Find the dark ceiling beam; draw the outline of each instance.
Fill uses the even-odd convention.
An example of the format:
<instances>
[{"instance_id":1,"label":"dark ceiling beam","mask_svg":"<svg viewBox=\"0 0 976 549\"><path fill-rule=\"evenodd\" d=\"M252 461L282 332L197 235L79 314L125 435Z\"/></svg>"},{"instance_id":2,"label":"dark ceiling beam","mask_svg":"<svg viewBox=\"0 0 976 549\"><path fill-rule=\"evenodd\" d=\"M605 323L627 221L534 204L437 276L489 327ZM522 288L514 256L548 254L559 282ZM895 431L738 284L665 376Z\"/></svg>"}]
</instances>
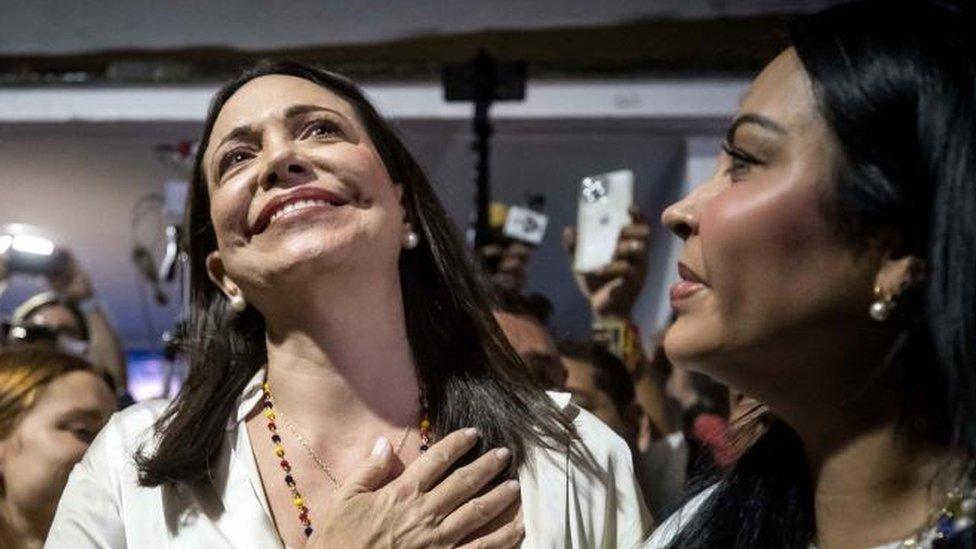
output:
<instances>
[{"instance_id":1,"label":"dark ceiling beam","mask_svg":"<svg viewBox=\"0 0 976 549\"><path fill-rule=\"evenodd\" d=\"M753 73L785 46L786 15L727 19L658 21L641 21L613 26L522 31L508 30L449 35L425 36L385 43L344 46L314 47L257 52L226 49L192 49L157 51L111 51L91 54L48 56L0 56L0 85L77 84L179 84L213 82L225 79L247 65L266 57L286 58L324 66L363 81L394 80L437 80L443 64L468 59L483 48L499 58L527 60L533 78L610 78L654 75L665 76L743 76Z\"/></svg>"}]
</instances>

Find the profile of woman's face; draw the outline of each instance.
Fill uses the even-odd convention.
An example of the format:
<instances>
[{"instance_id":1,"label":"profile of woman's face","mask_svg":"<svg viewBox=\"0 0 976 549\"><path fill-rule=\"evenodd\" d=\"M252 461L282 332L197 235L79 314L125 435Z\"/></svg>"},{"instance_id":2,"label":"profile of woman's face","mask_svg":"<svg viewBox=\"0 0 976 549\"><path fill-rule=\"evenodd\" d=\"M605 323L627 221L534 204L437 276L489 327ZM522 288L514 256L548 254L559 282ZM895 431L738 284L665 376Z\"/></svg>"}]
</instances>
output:
<instances>
[{"instance_id":1,"label":"profile of woman's face","mask_svg":"<svg viewBox=\"0 0 976 549\"><path fill-rule=\"evenodd\" d=\"M4 502L8 510L12 508L29 522L35 533L44 534L51 523L58 502L72 468L81 458L94 438L116 409L116 399L108 385L103 379L88 371L73 371L60 376L39 390L33 404L18 422L13 431L0 442L0 472L3 476Z\"/></svg>"},{"instance_id":2,"label":"profile of woman's face","mask_svg":"<svg viewBox=\"0 0 976 549\"><path fill-rule=\"evenodd\" d=\"M216 119L201 165L208 183L212 219L223 271L244 290L249 301L260 300L263 289L299 279L304 275L335 269L386 270L394 273L404 231L404 209L401 205L402 186L394 184L367 133L351 105L331 91L305 79L284 75L267 75L249 81L228 99Z\"/></svg>"},{"instance_id":3,"label":"profile of woman's face","mask_svg":"<svg viewBox=\"0 0 976 549\"><path fill-rule=\"evenodd\" d=\"M677 365L703 371L747 391L756 387L757 377L778 378L778 383L792 383L795 360L845 340L840 331L855 332L865 323L878 262L872 253L857 253L843 241L824 211L833 190L836 143L818 111L809 78L792 48L779 55L759 75L744 98L712 176L663 213L663 223L683 239L679 269L683 281L672 288L671 297L676 320L663 339L666 353Z\"/></svg>"}]
</instances>

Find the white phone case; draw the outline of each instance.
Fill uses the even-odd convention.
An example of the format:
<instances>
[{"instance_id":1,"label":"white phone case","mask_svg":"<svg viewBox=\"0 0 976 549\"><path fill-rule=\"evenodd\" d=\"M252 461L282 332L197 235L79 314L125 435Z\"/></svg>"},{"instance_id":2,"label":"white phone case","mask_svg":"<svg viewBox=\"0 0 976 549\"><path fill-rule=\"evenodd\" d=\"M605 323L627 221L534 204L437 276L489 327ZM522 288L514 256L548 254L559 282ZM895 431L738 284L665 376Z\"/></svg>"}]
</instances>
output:
<instances>
[{"instance_id":1,"label":"white phone case","mask_svg":"<svg viewBox=\"0 0 976 549\"><path fill-rule=\"evenodd\" d=\"M632 221L628 211L633 203L634 183L634 173L629 170L620 170L586 177L581 181L578 199L577 230L574 265L574 270L578 272L591 272L596 271L608 264L612 259L619 235L621 229Z\"/></svg>"}]
</instances>

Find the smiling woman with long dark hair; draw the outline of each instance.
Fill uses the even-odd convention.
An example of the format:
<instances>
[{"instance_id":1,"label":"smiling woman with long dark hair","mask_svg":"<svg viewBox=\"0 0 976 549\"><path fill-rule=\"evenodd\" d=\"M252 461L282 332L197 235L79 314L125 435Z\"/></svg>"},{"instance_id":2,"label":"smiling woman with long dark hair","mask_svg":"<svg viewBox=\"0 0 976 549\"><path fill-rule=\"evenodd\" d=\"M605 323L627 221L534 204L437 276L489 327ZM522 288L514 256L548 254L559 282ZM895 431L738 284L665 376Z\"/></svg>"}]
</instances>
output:
<instances>
[{"instance_id":1,"label":"smiling woman with long dark hair","mask_svg":"<svg viewBox=\"0 0 976 549\"><path fill-rule=\"evenodd\" d=\"M568 395L548 395L534 385L490 314L490 302L429 182L408 151L355 85L338 75L296 64L275 63L258 66L222 88L214 99L199 148L187 213L191 284L189 377L174 403L142 403L114 418L71 478L49 539L49 546L145 547L164 542L210 547L343 546L441 547L479 542L485 547L536 546L630 546L638 541L646 525L626 446L603 425L568 403Z\"/></svg>"},{"instance_id":2,"label":"smiling woman with long dark hair","mask_svg":"<svg viewBox=\"0 0 976 549\"><path fill-rule=\"evenodd\" d=\"M931 1L849 3L799 20L792 28L792 46L771 62L754 81L732 124L714 176L664 212L663 223L684 240L679 281L670 294L677 317L664 339L665 350L676 366L706 372L764 403L770 412L761 420L765 430L729 473L702 492L657 531L647 547L698 548L756 548L973 547L976 512L976 126L976 76L972 16L959 3Z\"/></svg>"}]
</instances>

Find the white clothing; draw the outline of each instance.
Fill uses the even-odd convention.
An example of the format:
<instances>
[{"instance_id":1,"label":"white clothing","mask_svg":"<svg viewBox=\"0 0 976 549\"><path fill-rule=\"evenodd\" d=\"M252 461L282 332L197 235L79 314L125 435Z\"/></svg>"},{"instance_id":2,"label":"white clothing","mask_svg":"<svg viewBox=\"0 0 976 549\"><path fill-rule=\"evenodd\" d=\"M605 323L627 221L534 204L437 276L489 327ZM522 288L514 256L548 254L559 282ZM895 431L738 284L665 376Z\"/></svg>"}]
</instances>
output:
<instances>
[{"instance_id":1,"label":"white clothing","mask_svg":"<svg viewBox=\"0 0 976 549\"><path fill-rule=\"evenodd\" d=\"M203 489L180 486L140 487L133 457L142 444L151 443L154 423L168 405L163 401L142 402L114 415L71 474L44 547L51 549L117 548L281 548L283 544L273 523L244 422L247 415L261 403L263 370L256 374L239 398L236 416L231 418L213 472L213 486ZM630 452L624 441L593 416L569 403L569 394L552 392L550 396L566 411L575 415L574 424L585 446L601 470L602 479L570 465L565 452L534 449L532 459L520 467L521 502L526 533L522 548L637 548L651 524L634 475Z\"/></svg>"}]
</instances>

